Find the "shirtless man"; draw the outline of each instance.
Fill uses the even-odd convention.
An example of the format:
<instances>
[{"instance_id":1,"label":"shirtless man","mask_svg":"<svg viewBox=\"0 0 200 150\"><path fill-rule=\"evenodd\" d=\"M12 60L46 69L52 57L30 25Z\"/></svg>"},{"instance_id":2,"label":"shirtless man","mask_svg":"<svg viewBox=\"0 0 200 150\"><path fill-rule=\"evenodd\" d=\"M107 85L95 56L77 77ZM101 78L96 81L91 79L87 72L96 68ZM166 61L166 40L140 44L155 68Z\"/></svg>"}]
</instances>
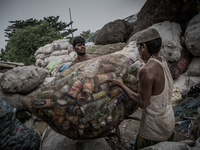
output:
<instances>
[{"instance_id":1,"label":"shirtless man","mask_svg":"<svg viewBox=\"0 0 200 150\"><path fill-rule=\"evenodd\" d=\"M135 150L159 143L160 142L169 140L172 141L174 137L174 130L175 122L173 110L170 101L172 96L173 88L173 81L170 70L168 64L164 58L158 55L162 42L162 40L157 30L153 29L154 28L150 28L142 31L138 34L137 41L138 50L141 57L147 64L140 68L139 72L139 76L138 93L132 91L122 83L117 80L113 79L114 80L108 80L109 86L117 86L121 87L128 97L136 103L143 111L143 112L137 137L136 139Z\"/></svg>"},{"instance_id":2,"label":"shirtless man","mask_svg":"<svg viewBox=\"0 0 200 150\"><path fill-rule=\"evenodd\" d=\"M69 67L73 66L74 64L79 63L85 61L86 61L95 57L98 57L95 55L86 54L85 39L83 37L79 36L80 37L75 37L73 41L73 48L76 53L77 53L78 57L73 61Z\"/></svg>"}]
</instances>

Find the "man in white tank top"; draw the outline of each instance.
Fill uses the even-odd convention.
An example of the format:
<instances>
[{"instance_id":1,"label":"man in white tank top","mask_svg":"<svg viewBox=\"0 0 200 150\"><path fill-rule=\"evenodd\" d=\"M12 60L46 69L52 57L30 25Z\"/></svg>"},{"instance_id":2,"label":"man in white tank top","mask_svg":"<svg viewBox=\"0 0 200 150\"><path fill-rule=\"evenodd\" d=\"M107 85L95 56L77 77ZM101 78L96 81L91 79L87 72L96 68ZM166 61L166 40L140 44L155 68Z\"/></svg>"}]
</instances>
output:
<instances>
[{"instance_id":1,"label":"man in white tank top","mask_svg":"<svg viewBox=\"0 0 200 150\"><path fill-rule=\"evenodd\" d=\"M139 72L139 76L138 93L133 92L126 86L122 83L117 80L113 79L114 80L108 80L109 86L117 86L121 87L128 97L136 103L143 111L142 117L138 134L135 146L135 150L139 149L156 144L162 141L168 141L166 140L172 141L174 136L174 130L175 122L173 110L170 101L172 96L173 88L173 81L169 67L167 61L162 57L158 55L158 53L162 44L162 40L157 30L152 28L147 29L143 30L138 34L137 39L137 44L139 53L141 57L146 63L145 65L140 68Z\"/></svg>"}]
</instances>

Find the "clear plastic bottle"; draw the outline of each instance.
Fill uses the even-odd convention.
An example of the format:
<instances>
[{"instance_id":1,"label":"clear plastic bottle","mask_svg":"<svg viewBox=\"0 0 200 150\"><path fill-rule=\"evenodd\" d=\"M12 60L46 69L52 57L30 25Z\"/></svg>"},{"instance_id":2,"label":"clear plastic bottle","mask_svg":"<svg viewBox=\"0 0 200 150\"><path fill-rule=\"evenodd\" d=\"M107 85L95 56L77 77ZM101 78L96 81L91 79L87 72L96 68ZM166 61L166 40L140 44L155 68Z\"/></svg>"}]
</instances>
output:
<instances>
[{"instance_id":1,"label":"clear plastic bottle","mask_svg":"<svg viewBox=\"0 0 200 150\"><path fill-rule=\"evenodd\" d=\"M84 68L85 76L88 78L94 78L94 77L97 73L99 69L100 65L100 61L98 60L94 61L96 62L91 62L87 64Z\"/></svg>"},{"instance_id":2,"label":"clear plastic bottle","mask_svg":"<svg viewBox=\"0 0 200 150\"><path fill-rule=\"evenodd\" d=\"M128 67L127 72L128 74L134 71L140 67L141 65L140 61L138 61L134 62L131 66Z\"/></svg>"}]
</instances>

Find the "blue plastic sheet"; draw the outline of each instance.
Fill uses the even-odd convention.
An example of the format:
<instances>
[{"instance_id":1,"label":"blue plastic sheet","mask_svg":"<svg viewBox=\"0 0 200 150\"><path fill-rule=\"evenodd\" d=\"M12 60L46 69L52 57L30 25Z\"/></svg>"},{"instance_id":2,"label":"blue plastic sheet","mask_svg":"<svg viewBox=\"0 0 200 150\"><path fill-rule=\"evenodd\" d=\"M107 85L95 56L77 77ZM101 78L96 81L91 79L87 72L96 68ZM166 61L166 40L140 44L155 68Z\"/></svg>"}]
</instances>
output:
<instances>
[{"instance_id":1,"label":"blue plastic sheet","mask_svg":"<svg viewBox=\"0 0 200 150\"><path fill-rule=\"evenodd\" d=\"M68 69L71 63L71 62L64 65L60 68L60 72L65 71L63 70Z\"/></svg>"}]
</instances>

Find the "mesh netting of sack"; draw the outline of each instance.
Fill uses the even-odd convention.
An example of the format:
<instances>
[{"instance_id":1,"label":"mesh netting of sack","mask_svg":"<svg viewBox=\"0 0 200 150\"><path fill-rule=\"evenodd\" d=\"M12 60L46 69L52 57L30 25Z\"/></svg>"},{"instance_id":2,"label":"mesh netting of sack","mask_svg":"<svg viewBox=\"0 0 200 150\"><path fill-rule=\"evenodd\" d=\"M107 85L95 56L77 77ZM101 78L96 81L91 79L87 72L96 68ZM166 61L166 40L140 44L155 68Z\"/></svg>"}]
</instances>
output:
<instances>
[{"instance_id":1,"label":"mesh netting of sack","mask_svg":"<svg viewBox=\"0 0 200 150\"><path fill-rule=\"evenodd\" d=\"M138 61L135 61L121 54L109 54L91 59L74 65L64 71L52 81L45 86L32 93L25 98L31 102L27 106L31 112L43 120L55 131L72 139L93 139L106 136L109 132L117 126L128 116L135 112L138 107L133 101L128 98L121 88L117 87L110 87L106 81L109 79L116 79L122 82L133 91L137 91L138 77L138 70L142 64Z\"/></svg>"}]
</instances>

